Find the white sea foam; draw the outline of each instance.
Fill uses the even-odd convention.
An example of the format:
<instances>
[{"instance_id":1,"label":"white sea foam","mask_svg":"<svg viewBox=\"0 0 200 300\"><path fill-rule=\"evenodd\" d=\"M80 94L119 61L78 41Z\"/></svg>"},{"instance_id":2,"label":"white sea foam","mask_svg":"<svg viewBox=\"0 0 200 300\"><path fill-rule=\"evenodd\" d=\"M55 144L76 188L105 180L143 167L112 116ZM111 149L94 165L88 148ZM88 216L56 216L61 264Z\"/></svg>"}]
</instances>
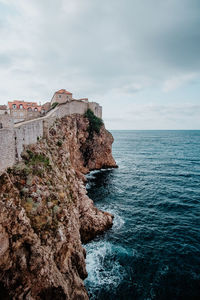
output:
<instances>
[{"instance_id":1,"label":"white sea foam","mask_svg":"<svg viewBox=\"0 0 200 300\"><path fill-rule=\"evenodd\" d=\"M113 252L118 253L119 249L112 249L115 247L110 242L100 241L95 241L86 245L87 254L86 261L87 269L88 273L88 277L85 282L87 286L91 286L93 289L100 287L98 286L103 286L107 288L113 287L117 287L124 278L125 272L123 268L120 264L118 260L113 256ZM124 248L119 250L122 251L126 251Z\"/></svg>"},{"instance_id":2,"label":"white sea foam","mask_svg":"<svg viewBox=\"0 0 200 300\"><path fill-rule=\"evenodd\" d=\"M113 216L114 214L113 224L112 229L114 230L118 230L122 228L122 227L125 223L124 219L123 219L115 209L109 208L108 206L105 206L101 207L101 210L111 213Z\"/></svg>"},{"instance_id":3,"label":"white sea foam","mask_svg":"<svg viewBox=\"0 0 200 300\"><path fill-rule=\"evenodd\" d=\"M86 190L88 190L92 188L92 186L95 186L95 182L89 181L86 183Z\"/></svg>"},{"instance_id":4,"label":"white sea foam","mask_svg":"<svg viewBox=\"0 0 200 300\"><path fill-rule=\"evenodd\" d=\"M94 170L87 174L86 177L86 178L91 179L95 179L95 176L94 175L102 172L111 171L112 169L113 168L109 168L103 169L103 168L99 170Z\"/></svg>"},{"instance_id":5,"label":"white sea foam","mask_svg":"<svg viewBox=\"0 0 200 300\"><path fill-rule=\"evenodd\" d=\"M108 168L104 169L101 169L100 172L110 171L114 169L112 168Z\"/></svg>"},{"instance_id":6,"label":"white sea foam","mask_svg":"<svg viewBox=\"0 0 200 300\"><path fill-rule=\"evenodd\" d=\"M95 179L95 176L93 174L89 174L87 175L86 176L86 177L88 180Z\"/></svg>"},{"instance_id":7,"label":"white sea foam","mask_svg":"<svg viewBox=\"0 0 200 300\"><path fill-rule=\"evenodd\" d=\"M113 230L117 230L121 229L125 222L124 220L120 215L116 214L114 213L116 212L113 212L114 216L113 226Z\"/></svg>"}]
</instances>

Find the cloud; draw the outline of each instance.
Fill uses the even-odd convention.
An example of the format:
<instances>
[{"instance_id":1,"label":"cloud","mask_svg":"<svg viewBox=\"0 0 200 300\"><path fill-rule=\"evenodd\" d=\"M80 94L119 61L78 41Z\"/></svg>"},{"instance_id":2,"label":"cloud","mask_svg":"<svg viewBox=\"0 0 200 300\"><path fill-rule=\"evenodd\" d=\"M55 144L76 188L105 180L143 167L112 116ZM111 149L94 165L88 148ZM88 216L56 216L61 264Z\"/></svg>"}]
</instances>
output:
<instances>
[{"instance_id":1,"label":"cloud","mask_svg":"<svg viewBox=\"0 0 200 300\"><path fill-rule=\"evenodd\" d=\"M131 111L127 111L127 115L132 116L143 119L148 118L163 117L167 118L171 118L175 116L176 118L195 117L200 115L200 105L195 105L188 103L187 103L183 105L178 104L170 105L147 104L139 105L132 104L132 109Z\"/></svg>"},{"instance_id":2,"label":"cloud","mask_svg":"<svg viewBox=\"0 0 200 300\"><path fill-rule=\"evenodd\" d=\"M180 87L185 84L190 82L197 77L197 74L193 73L189 74L185 74L174 77L171 78L165 81L164 84L163 88L164 92L167 92L172 91Z\"/></svg>"},{"instance_id":3,"label":"cloud","mask_svg":"<svg viewBox=\"0 0 200 300\"><path fill-rule=\"evenodd\" d=\"M86 0L0 0L0 36L2 42L0 46L0 75L2 79L0 83L1 99L2 104L14 98L49 100L56 89L65 88L75 92L75 97L88 96L107 104L106 109L113 114L117 113L112 105L117 98L122 108L124 99L135 99L144 94L142 101L153 101L148 94L149 90L174 91L179 87L186 86L199 77L200 61L200 34L198 29L200 25L199 11L200 7L200 2L196 0L169 0L165 1L155 0L112 0L108 1ZM162 91L159 96L162 102ZM126 110L122 109L124 115Z\"/></svg>"},{"instance_id":4,"label":"cloud","mask_svg":"<svg viewBox=\"0 0 200 300\"><path fill-rule=\"evenodd\" d=\"M129 111L128 109L122 118L121 118L119 111L115 118L105 118L106 124L112 129L122 129L125 127L130 130L139 129L147 130L150 129L165 129L163 130L172 129L198 129L200 126L200 121L199 117L200 113L200 105L192 105L188 103L183 105L178 104L170 105L143 104L132 104Z\"/></svg>"}]
</instances>

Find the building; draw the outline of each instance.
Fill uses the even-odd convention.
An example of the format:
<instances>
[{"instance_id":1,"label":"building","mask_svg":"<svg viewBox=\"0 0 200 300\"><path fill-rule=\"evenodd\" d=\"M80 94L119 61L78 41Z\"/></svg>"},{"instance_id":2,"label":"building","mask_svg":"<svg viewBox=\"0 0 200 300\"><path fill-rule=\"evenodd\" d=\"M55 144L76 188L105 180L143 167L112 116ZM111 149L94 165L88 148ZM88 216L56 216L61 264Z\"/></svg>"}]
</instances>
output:
<instances>
[{"instance_id":1,"label":"building","mask_svg":"<svg viewBox=\"0 0 200 300\"><path fill-rule=\"evenodd\" d=\"M44 115L51 109L51 102L46 102L46 103L42 105L41 110L41 114Z\"/></svg>"},{"instance_id":2,"label":"building","mask_svg":"<svg viewBox=\"0 0 200 300\"><path fill-rule=\"evenodd\" d=\"M10 114L13 118L14 119L14 123L20 122L26 120L32 119L37 117L41 115L41 111L42 107L35 102L27 102L20 100L15 100L11 102L8 102L8 106L9 108Z\"/></svg>"},{"instance_id":3,"label":"building","mask_svg":"<svg viewBox=\"0 0 200 300\"><path fill-rule=\"evenodd\" d=\"M62 89L58 91L54 93L54 94L51 100L51 106L53 103L57 103L61 104L64 103L69 102L73 99L72 97L72 93L65 90L66 89Z\"/></svg>"},{"instance_id":4,"label":"building","mask_svg":"<svg viewBox=\"0 0 200 300\"><path fill-rule=\"evenodd\" d=\"M0 115L7 114L8 113L7 106L5 105L0 105Z\"/></svg>"},{"instance_id":5,"label":"building","mask_svg":"<svg viewBox=\"0 0 200 300\"><path fill-rule=\"evenodd\" d=\"M69 112L70 114L73 110L73 113L78 113L82 114L84 110L85 113L86 112L88 108L92 110L96 116L102 118L102 108L98 103L94 102L90 102L89 103L88 98L75 99L72 97L72 93L64 89L62 89L58 91L54 93L54 94L51 101L51 107L53 103L64 104L68 104Z\"/></svg>"},{"instance_id":6,"label":"building","mask_svg":"<svg viewBox=\"0 0 200 300\"><path fill-rule=\"evenodd\" d=\"M67 103L68 114L74 113L78 113L82 114L86 112L89 107L92 110L96 116L102 118L102 107L98 103L94 102L89 102L87 98L75 99L72 97L72 93L64 89L62 89L55 92L51 100L51 102L47 102L42 105L38 105L37 102L28 102L21 100L15 100L8 103L8 110L6 106L0 106L0 114L4 114L7 111L13 119L15 123L33 119L43 116L53 108L51 104L57 103L62 105Z\"/></svg>"}]
</instances>

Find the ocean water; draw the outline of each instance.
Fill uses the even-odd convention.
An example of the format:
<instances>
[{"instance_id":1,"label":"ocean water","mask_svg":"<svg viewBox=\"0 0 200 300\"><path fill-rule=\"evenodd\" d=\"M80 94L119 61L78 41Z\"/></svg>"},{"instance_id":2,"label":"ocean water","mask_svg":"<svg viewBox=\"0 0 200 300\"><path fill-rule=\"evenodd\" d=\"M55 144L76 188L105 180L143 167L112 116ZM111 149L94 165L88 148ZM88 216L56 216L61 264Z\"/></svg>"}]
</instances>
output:
<instances>
[{"instance_id":1,"label":"ocean water","mask_svg":"<svg viewBox=\"0 0 200 300\"><path fill-rule=\"evenodd\" d=\"M89 196L93 199L97 207L114 214L115 218L113 228L86 245L87 257L86 261L89 277L84 281L91 299L140 300L162 299L171 300L175 299L186 300L200 299L200 131L112 131L114 137L113 154L119 166L119 169L96 171L89 174L87 187Z\"/></svg>"}]
</instances>

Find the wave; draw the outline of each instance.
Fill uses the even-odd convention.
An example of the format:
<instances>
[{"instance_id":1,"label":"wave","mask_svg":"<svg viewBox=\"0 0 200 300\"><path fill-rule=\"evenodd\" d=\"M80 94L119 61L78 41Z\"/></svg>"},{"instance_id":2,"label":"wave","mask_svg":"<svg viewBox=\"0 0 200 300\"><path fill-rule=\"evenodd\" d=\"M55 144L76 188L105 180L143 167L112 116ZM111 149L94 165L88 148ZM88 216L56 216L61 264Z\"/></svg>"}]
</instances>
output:
<instances>
[{"instance_id":1,"label":"wave","mask_svg":"<svg viewBox=\"0 0 200 300\"><path fill-rule=\"evenodd\" d=\"M155 299L163 300L170 299L199 299L200 290L199 283L200 240L199 229L199 186L200 172L199 165L200 133L186 132L131 132L115 132L116 139L113 147L115 156L120 169L112 171L102 170L91 172L88 182L88 194L98 208L114 214L114 223L112 228L103 235L98 237L86 246L87 252L86 262L89 276L85 282L91 299L105 300L124 299L128 300ZM166 143L161 143L164 137Z\"/></svg>"},{"instance_id":2,"label":"wave","mask_svg":"<svg viewBox=\"0 0 200 300\"><path fill-rule=\"evenodd\" d=\"M85 281L88 291L92 290L92 294L90 299L94 299L95 291L98 291L98 289L103 287L107 290L117 288L123 280L125 276L125 272L124 268L120 263L117 257L117 253L124 253L124 256L128 254L125 248L121 247L117 247L110 242L106 241L95 241L86 245L86 249L87 253L86 260L87 267L88 277Z\"/></svg>"},{"instance_id":3,"label":"wave","mask_svg":"<svg viewBox=\"0 0 200 300\"><path fill-rule=\"evenodd\" d=\"M90 285L90 281L92 283L93 287L103 285L107 285L118 286L123 278L123 269L119 262L111 259L113 256L113 245L109 242L98 241L90 243L86 246L87 255L86 259L87 265L87 270L89 275L87 279L86 278L86 283ZM106 263L106 268L104 267ZM107 260L109 257L109 261ZM122 251L122 249L119 250Z\"/></svg>"}]
</instances>

